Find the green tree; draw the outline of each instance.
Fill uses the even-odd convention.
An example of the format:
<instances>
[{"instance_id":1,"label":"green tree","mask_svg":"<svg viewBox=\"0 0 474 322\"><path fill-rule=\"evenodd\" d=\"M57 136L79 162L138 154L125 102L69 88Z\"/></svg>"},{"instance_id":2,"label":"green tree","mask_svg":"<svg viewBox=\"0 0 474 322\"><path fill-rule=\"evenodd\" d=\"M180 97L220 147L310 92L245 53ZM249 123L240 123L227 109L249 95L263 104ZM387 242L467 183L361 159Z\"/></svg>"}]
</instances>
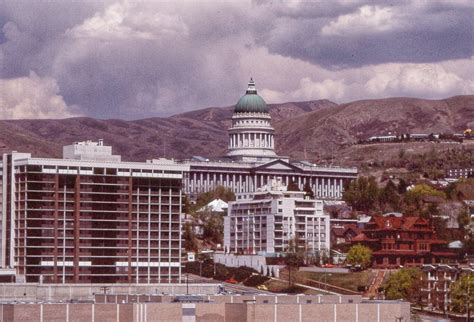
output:
<instances>
[{"instance_id":1,"label":"green tree","mask_svg":"<svg viewBox=\"0 0 474 322\"><path fill-rule=\"evenodd\" d=\"M372 250L369 248L365 246L358 244L356 244L350 248L347 254L346 261L348 263L354 265L359 265L364 269L365 269L371 265L372 257Z\"/></svg>"},{"instance_id":2,"label":"green tree","mask_svg":"<svg viewBox=\"0 0 474 322\"><path fill-rule=\"evenodd\" d=\"M400 197L398 193L397 188L393 182L393 181L389 180L386 185L381 191L379 195L379 204L381 208L385 211L390 210L399 210L400 204Z\"/></svg>"},{"instance_id":3,"label":"green tree","mask_svg":"<svg viewBox=\"0 0 474 322\"><path fill-rule=\"evenodd\" d=\"M223 225L224 218L221 214L205 211L200 212L200 217L203 223L203 238L214 243L221 243L222 245L223 239L223 229L224 223Z\"/></svg>"},{"instance_id":4,"label":"green tree","mask_svg":"<svg viewBox=\"0 0 474 322\"><path fill-rule=\"evenodd\" d=\"M191 207L189 207L190 214L194 214L198 210L205 206L210 202L215 199L220 199L226 202L235 200L235 195L231 189L221 186L215 187L215 189L199 194L196 199L196 203Z\"/></svg>"},{"instance_id":5,"label":"green tree","mask_svg":"<svg viewBox=\"0 0 474 322\"><path fill-rule=\"evenodd\" d=\"M300 243L297 237L293 239L289 240L289 244L285 256L285 264L287 265L289 274L288 281L288 287L291 287L294 281L294 274L292 274L292 271L297 271L298 268L304 264L304 252L299 246Z\"/></svg>"},{"instance_id":6,"label":"green tree","mask_svg":"<svg viewBox=\"0 0 474 322\"><path fill-rule=\"evenodd\" d=\"M474 307L474 273L468 274L463 274L456 282L452 284L450 289L451 305L451 310L460 313L465 313L469 304L469 311L473 313Z\"/></svg>"},{"instance_id":7,"label":"green tree","mask_svg":"<svg viewBox=\"0 0 474 322\"><path fill-rule=\"evenodd\" d=\"M287 188L288 191L300 191L300 190L297 183L294 181L292 181L288 183Z\"/></svg>"},{"instance_id":8,"label":"green tree","mask_svg":"<svg viewBox=\"0 0 474 322\"><path fill-rule=\"evenodd\" d=\"M399 194L404 194L407 190L408 185L407 183L404 179L400 179L398 185L397 189Z\"/></svg>"},{"instance_id":9,"label":"green tree","mask_svg":"<svg viewBox=\"0 0 474 322\"><path fill-rule=\"evenodd\" d=\"M383 286L386 298L390 300L394 300L403 299L414 303L421 304L421 271L417 268L403 268L390 275L387 281Z\"/></svg>"},{"instance_id":10,"label":"green tree","mask_svg":"<svg viewBox=\"0 0 474 322\"><path fill-rule=\"evenodd\" d=\"M306 196L308 196L310 198L314 198L314 193L311 187L308 182L304 185L303 190L304 191L306 192Z\"/></svg>"},{"instance_id":11,"label":"green tree","mask_svg":"<svg viewBox=\"0 0 474 322\"><path fill-rule=\"evenodd\" d=\"M406 192L405 197L406 200L417 202L417 201L421 201L423 197L429 196L438 197L445 199L446 199L446 196L444 192L436 190L436 189L426 184L419 184L417 185L416 185L410 190Z\"/></svg>"},{"instance_id":12,"label":"green tree","mask_svg":"<svg viewBox=\"0 0 474 322\"><path fill-rule=\"evenodd\" d=\"M197 239L192 229L192 227L190 223L185 223L184 225L183 238L184 243L184 247L186 251L190 251L197 252L198 250L198 246Z\"/></svg>"},{"instance_id":13,"label":"green tree","mask_svg":"<svg viewBox=\"0 0 474 322\"><path fill-rule=\"evenodd\" d=\"M348 188L344 191L343 196L343 200L347 202L354 210L367 211L374 210L378 199L379 191L377 183L374 177L360 177L349 184Z\"/></svg>"},{"instance_id":14,"label":"green tree","mask_svg":"<svg viewBox=\"0 0 474 322\"><path fill-rule=\"evenodd\" d=\"M470 217L469 212L467 207L464 207L460 213L458 215L457 220L460 226L461 227L468 226L470 223Z\"/></svg>"}]
</instances>

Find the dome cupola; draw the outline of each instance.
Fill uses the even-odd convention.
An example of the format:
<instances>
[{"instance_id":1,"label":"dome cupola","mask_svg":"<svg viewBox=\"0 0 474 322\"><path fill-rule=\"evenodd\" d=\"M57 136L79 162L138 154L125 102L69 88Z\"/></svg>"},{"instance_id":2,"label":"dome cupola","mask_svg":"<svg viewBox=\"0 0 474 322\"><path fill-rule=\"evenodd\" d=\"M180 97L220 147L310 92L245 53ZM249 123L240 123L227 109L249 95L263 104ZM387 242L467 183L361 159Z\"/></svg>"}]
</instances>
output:
<instances>
[{"instance_id":1,"label":"dome cupola","mask_svg":"<svg viewBox=\"0 0 474 322\"><path fill-rule=\"evenodd\" d=\"M244 96L241 97L237 103L234 110L235 113L268 113L269 110L264 100L258 95L256 90L255 83L252 78L248 84L248 88Z\"/></svg>"}]
</instances>

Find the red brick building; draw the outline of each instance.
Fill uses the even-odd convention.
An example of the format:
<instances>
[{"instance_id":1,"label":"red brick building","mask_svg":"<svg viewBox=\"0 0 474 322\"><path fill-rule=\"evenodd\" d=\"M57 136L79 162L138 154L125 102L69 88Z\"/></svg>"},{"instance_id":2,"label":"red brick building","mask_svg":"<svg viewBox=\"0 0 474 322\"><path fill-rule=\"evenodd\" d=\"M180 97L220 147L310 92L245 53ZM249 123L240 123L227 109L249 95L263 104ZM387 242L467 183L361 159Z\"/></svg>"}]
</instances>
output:
<instances>
[{"instance_id":1,"label":"red brick building","mask_svg":"<svg viewBox=\"0 0 474 322\"><path fill-rule=\"evenodd\" d=\"M438 264L434 265L428 264L430 265L423 265L422 270L422 286L421 290L423 295L423 304L427 306L429 310L449 311L451 302L450 294L450 290L452 283L456 282L461 275L466 274L474 274L474 268L466 267L461 268L454 265Z\"/></svg>"},{"instance_id":2,"label":"red brick building","mask_svg":"<svg viewBox=\"0 0 474 322\"><path fill-rule=\"evenodd\" d=\"M1 234L0 269L13 271L17 282L74 283L143 283L178 282L181 276L181 248L182 179L189 167L181 165L150 162L123 162L115 160L112 155L99 155L102 160L92 160L32 158L30 154L12 153L4 154L0 164L1 206ZM89 148L100 152L103 146L89 144Z\"/></svg>"},{"instance_id":3,"label":"red brick building","mask_svg":"<svg viewBox=\"0 0 474 322\"><path fill-rule=\"evenodd\" d=\"M447 242L438 238L435 231L428 220L420 217L389 215L376 215L371 218L361 233L352 239L352 244L362 244L372 249L373 253L373 267L380 268L398 268L401 266L420 266L424 264L451 262L455 259L456 255L452 252L447 250Z\"/></svg>"}]
</instances>

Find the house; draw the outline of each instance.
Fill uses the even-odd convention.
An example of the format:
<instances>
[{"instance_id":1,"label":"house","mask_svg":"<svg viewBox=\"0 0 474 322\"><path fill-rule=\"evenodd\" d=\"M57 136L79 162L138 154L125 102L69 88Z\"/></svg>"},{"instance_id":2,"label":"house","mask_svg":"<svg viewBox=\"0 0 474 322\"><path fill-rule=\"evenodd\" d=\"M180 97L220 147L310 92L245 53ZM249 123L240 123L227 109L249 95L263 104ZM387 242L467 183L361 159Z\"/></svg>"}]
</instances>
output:
<instances>
[{"instance_id":1,"label":"house","mask_svg":"<svg viewBox=\"0 0 474 322\"><path fill-rule=\"evenodd\" d=\"M410 216L399 217L391 214L387 215L377 215L372 217L360 234L351 239L351 244L362 244L372 249L373 253L373 267L380 268L398 268L401 266L420 266L424 264L430 264L455 261L456 254L447 248L447 242L438 238L435 231L428 220L420 217Z\"/></svg>"},{"instance_id":2,"label":"house","mask_svg":"<svg viewBox=\"0 0 474 322\"><path fill-rule=\"evenodd\" d=\"M358 235L361 231L355 224L345 224L343 225L331 227L330 240L331 238L331 246L346 244L350 243L353 238Z\"/></svg>"},{"instance_id":3,"label":"house","mask_svg":"<svg viewBox=\"0 0 474 322\"><path fill-rule=\"evenodd\" d=\"M445 312L449 310L451 301L450 296L450 287L458 278L464 274L474 274L474 268L465 267L461 268L455 265L437 264L422 265L422 275L421 279L422 285L421 290L423 303L428 309L441 311Z\"/></svg>"}]
</instances>

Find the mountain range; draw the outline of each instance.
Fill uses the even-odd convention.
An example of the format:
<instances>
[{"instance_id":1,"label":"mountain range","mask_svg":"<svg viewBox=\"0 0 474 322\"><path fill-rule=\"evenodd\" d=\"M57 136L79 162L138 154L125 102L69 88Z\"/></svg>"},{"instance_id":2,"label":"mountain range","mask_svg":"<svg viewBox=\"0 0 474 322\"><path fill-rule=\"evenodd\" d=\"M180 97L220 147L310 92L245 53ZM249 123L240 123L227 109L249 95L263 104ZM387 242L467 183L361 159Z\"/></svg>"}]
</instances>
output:
<instances>
[{"instance_id":1,"label":"mountain range","mask_svg":"<svg viewBox=\"0 0 474 322\"><path fill-rule=\"evenodd\" d=\"M359 159L364 160L383 150L369 148L373 153L364 152L359 145L354 145L357 141L371 136L392 133L456 133L468 128L474 128L474 95L466 95L437 100L431 100L412 98L391 98L356 101L344 104L339 104L326 100L269 104L272 123L276 130L276 149L278 154L288 156L294 159L357 165ZM0 150L7 151L31 152L36 157L60 157L62 153L62 146L77 141L104 139L105 145L112 145L114 154L121 154L123 160L136 161L160 157L177 158L188 158L195 155L213 157L224 155L227 149L227 130L230 125L233 107L213 107L165 117L159 117L128 121L116 119L103 120L83 117L63 119L11 120L0 120Z\"/></svg>"}]
</instances>

